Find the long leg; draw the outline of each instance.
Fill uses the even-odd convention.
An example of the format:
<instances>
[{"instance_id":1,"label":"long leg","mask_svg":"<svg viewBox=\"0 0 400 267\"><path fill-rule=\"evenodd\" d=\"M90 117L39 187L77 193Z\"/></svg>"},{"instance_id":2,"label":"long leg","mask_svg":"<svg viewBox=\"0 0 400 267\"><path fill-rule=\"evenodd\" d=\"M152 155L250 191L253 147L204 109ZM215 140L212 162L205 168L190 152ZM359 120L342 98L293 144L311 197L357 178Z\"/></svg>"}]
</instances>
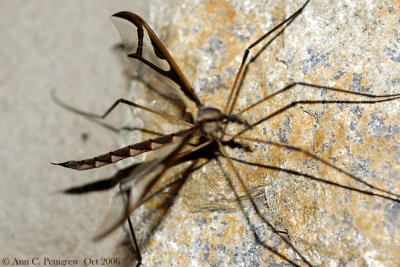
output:
<instances>
[{"instance_id":1,"label":"long leg","mask_svg":"<svg viewBox=\"0 0 400 267\"><path fill-rule=\"evenodd\" d=\"M371 98L386 98L389 100L382 100L385 101L396 99L400 96L400 94L380 95L369 94L365 93L355 92L349 90L332 87L326 86L317 85L303 82L296 82L288 85L276 92L267 96L253 104L249 106L234 115L238 116L247 111L251 109L265 101L272 98L277 95L294 88L299 85L305 86L309 88L313 88L315 89L332 91L336 92L340 92L348 94L361 96ZM370 103L374 103L381 102L383 101L370 101Z\"/></svg>"},{"instance_id":2,"label":"long leg","mask_svg":"<svg viewBox=\"0 0 400 267\"><path fill-rule=\"evenodd\" d=\"M344 174L354 180L370 188L392 196L394 197L391 197L371 192L370 194L392 200L393 201L400 202L400 196L391 192L377 187L370 184L351 174L346 171L339 168L333 164L303 149L293 146L281 144L276 142L268 141L261 140L253 138L234 135L231 135L226 133L226 135L234 137L243 140L275 146L275 147L286 148L303 154L316 160L321 162L326 165L334 169L339 172Z\"/></svg>"},{"instance_id":3,"label":"long leg","mask_svg":"<svg viewBox=\"0 0 400 267\"><path fill-rule=\"evenodd\" d=\"M281 171L285 173L297 176L302 177L319 182L341 188L360 193L361 194L379 197L382 198L397 202L400 202L400 199L399 201L390 197L385 196L385 195L357 188L352 186L344 185L340 183L334 182L321 178L302 172L291 169L286 169L281 167L277 167L272 165L266 165L258 163L252 162L247 161L236 158L230 157L230 159L236 162L241 163L252 166L268 169L277 171ZM283 231L282 231L282 233L287 233Z\"/></svg>"},{"instance_id":4,"label":"long leg","mask_svg":"<svg viewBox=\"0 0 400 267\"><path fill-rule=\"evenodd\" d=\"M191 127L193 126L193 124L177 118L173 116L166 113L162 112L143 106L122 98L115 101L107 110L104 114L100 115L87 112L84 112L73 107L59 100L54 94L54 92L52 92L52 97L56 103L65 108L73 112L87 117L103 119L115 109L120 103L124 104L145 110L158 115L177 122L187 125Z\"/></svg>"},{"instance_id":5,"label":"long leg","mask_svg":"<svg viewBox=\"0 0 400 267\"><path fill-rule=\"evenodd\" d=\"M253 48L262 41L284 25L294 19L300 14L310 1L311 0L307 0L299 9L286 19L266 33L250 45L245 51L243 56L242 61L235 77L235 79L233 84L230 90L230 93L227 101L223 110L224 113L226 113L230 104L232 97L238 82L240 76L250 51Z\"/></svg>"},{"instance_id":6,"label":"long leg","mask_svg":"<svg viewBox=\"0 0 400 267\"><path fill-rule=\"evenodd\" d=\"M136 238L133 227L130 217L128 216L127 220L128 222L129 227L134 244L136 257L138 262L136 266L140 266L142 261L142 259L138 244Z\"/></svg>"},{"instance_id":7,"label":"long leg","mask_svg":"<svg viewBox=\"0 0 400 267\"><path fill-rule=\"evenodd\" d=\"M134 252L136 256L137 262L137 267L141 265L142 261L142 259L139 247L137 241L134 231L134 229L129 215L128 213L127 220L129 228L133 241L135 251ZM130 198L131 190L127 190L129 191L126 191L126 199L125 203L126 207L126 212L130 211L129 210L129 207L128 202Z\"/></svg>"},{"instance_id":8,"label":"long leg","mask_svg":"<svg viewBox=\"0 0 400 267\"><path fill-rule=\"evenodd\" d=\"M142 262L142 259L140 251L135 234L132 222L131 221L129 214L128 214L127 215L127 220L129 228L132 238L135 251L134 252L136 256L137 262L138 260L136 267L140 266ZM190 154L202 149L207 146L212 142L208 141L196 147L190 149L186 151L180 152L177 156L177 160ZM154 195L153 194L148 196L142 202L146 202L148 199L153 197ZM129 198L129 194L131 194L131 190L129 190L125 192L128 200ZM155 194L159 193L160 192L156 192ZM127 214L129 211L130 210L127 210ZM193 166L194 165L190 166L193 167Z\"/></svg>"},{"instance_id":9,"label":"long leg","mask_svg":"<svg viewBox=\"0 0 400 267\"><path fill-rule=\"evenodd\" d=\"M221 152L227 161L229 165L234 172L236 177L239 181L252 205L254 208L257 214L268 226L273 232L280 236L280 237L285 243L287 245L295 251L308 266L312 266L310 262L306 259L301 254L286 237L281 235L281 231L277 230L269 221L265 219L258 207L251 196L250 192L244 181L238 171L235 167L226 151L223 146L221 142L217 140L218 145ZM286 260L287 260L294 265L296 265L296 264L276 251L274 251L275 253Z\"/></svg>"},{"instance_id":10,"label":"long leg","mask_svg":"<svg viewBox=\"0 0 400 267\"><path fill-rule=\"evenodd\" d=\"M240 136L241 134L265 121L267 121L276 116L300 104L306 105L317 104L372 104L391 101L395 100L400 99L400 95L399 97L390 98L377 100L371 100L355 101L333 100L312 100L294 101L277 110L270 114L269 114L260 120L250 125L250 127L245 129L234 136Z\"/></svg>"}]
</instances>

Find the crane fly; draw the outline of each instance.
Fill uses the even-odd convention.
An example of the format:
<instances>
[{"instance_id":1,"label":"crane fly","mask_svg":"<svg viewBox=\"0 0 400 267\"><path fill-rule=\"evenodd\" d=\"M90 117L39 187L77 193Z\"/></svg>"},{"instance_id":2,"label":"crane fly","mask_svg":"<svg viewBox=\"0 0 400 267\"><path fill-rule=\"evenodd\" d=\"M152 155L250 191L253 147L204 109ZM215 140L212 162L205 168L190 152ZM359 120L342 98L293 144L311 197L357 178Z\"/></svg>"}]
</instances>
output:
<instances>
[{"instance_id":1,"label":"crane fly","mask_svg":"<svg viewBox=\"0 0 400 267\"><path fill-rule=\"evenodd\" d=\"M255 143L291 150L313 159L347 176L374 191L358 190L363 193L388 199L394 201L398 201L398 196L386 190L381 189L361 180L331 163L301 148L271 141L262 140L242 135L252 129L258 122L253 124L244 119L244 115L260 104L296 87L301 86L318 90L323 90L355 96L363 99L358 101L341 101L347 103L370 104L394 100L400 98L400 94L377 95L352 91L339 88L317 85L305 82L298 82L292 83L248 106L234 113L234 105L240 81L252 50L268 37L280 32L292 22L304 9L309 4L307 0L297 11L250 44L245 51L240 65L237 71L225 105L222 109L204 105L182 72L160 40L144 20L134 13L128 12L120 12L112 16L112 20L120 34L125 51L128 57L137 68L146 68L153 72L156 77L143 75L143 80L153 88L171 98L181 100L191 118L187 120L182 120L168 114L138 104L121 98L113 104L100 118L106 117L117 105L121 103L147 111L184 125L186 129L142 141L104 154L90 159L76 160L53 164L77 170L86 170L100 167L147 152L162 149L162 153L150 160L140 163L134 170L129 177L119 183L119 192L113 201L121 203L114 206L119 208L111 210L113 216L107 216L107 221L96 238L100 239L109 234L127 220L131 232L139 265L141 264L141 257L130 217L131 213L144 203L161 177L183 157L212 145L217 147L215 155L224 159L236 178L255 212L267 226L273 232L297 255L299 263L289 255L285 255L271 249L278 256L294 265L303 264L311 266L310 260L297 250L286 235L267 220L253 198L244 179L226 150L225 145L229 140ZM297 101L267 117L272 117L298 104L309 104L308 101ZM236 124L242 129L239 133L233 134L229 132L228 125Z\"/></svg>"}]
</instances>

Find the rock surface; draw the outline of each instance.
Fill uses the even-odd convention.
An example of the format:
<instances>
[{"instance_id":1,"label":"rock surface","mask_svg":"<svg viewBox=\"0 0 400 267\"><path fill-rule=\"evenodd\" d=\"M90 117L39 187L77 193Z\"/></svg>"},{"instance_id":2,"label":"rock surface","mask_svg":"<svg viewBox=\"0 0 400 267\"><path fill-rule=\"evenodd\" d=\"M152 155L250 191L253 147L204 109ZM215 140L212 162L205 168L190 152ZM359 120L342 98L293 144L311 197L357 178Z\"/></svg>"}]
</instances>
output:
<instances>
[{"instance_id":1,"label":"rock surface","mask_svg":"<svg viewBox=\"0 0 400 267\"><path fill-rule=\"evenodd\" d=\"M66 196L57 192L107 177L115 167L106 167L90 172L76 172L51 166L48 162L90 157L115 149L115 136L102 127L64 110L51 101L50 92L54 87L59 98L83 110L101 113L115 100L126 95L125 64L111 49L120 39L107 17L114 12L122 10L138 11L139 5L131 1L78 1L59 2L48 1L39 7L35 2L0 1L4 15L0 20L2 40L1 55L0 88L2 104L0 167L2 185L0 193L2 206L0 256L23 259L39 257L78 259L82 267L84 258L119 257L122 261L115 266L128 266L134 262L126 227L96 244L91 239L114 191L83 196ZM377 187L400 195L399 100L375 104L300 104L269 119L268 115L292 102L301 100L358 101L366 98L299 86L243 114L243 118L258 126L242 135L299 147L337 166L340 172L306 155L286 149L245 142L252 151L226 147L231 157L248 163L233 161L248 186L257 205L267 220L284 234L312 265L389 266L399 265L400 205L396 202L357 191L370 189L342 173L347 172ZM186 162L172 169L160 182L160 192L132 214L145 266L164 265L183 266L212 265L261 266L277 264L291 265L277 253L300 265L306 265L255 213L226 160L202 158L190 170L191 162ZM400 93L399 7L397 1L336 1L312 0L301 15L250 64L234 107L235 112L295 81L339 87L353 91L374 94ZM164 2L151 1L151 13L147 19L185 74L204 103L219 108L223 107L244 51L247 46L302 5L304 1L198 1L180 0ZM133 83L130 98L140 103L183 118L183 107ZM140 127L160 133L170 133L183 127L139 110L129 110L125 126ZM122 145L154 136L136 131L124 131ZM158 155L150 153L140 158L118 163L119 168ZM352 190L319 181L315 178L357 188ZM110 120L125 117L116 111ZM238 133L241 129L234 125L227 130ZM250 54L254 55L261 50L257 46Z\"/></svg>"},{"instance_id":2,"label":"rock surface","mask_svg":"<svg viewBox=\"0 0 400 267\"><path fill-rule=\"evenodd\" d=\"M242 135L301 148L338 167L340 171L301 153L271 146L247 143L253 151L227 148L232 157L249 163L234 162L266 219L286 236L301 255L314 265L386 266L399 264L400 204L395 201L366 194L371 189L353 179L344 172L382 189L400 195L399 100L374 104L346 103L344 102L368 100L364 97L298 86L243 114L243 118L258 126ZM297 18L250 64L233 110L240 110L293 82L304 82L371 94L394 94L400 92L399 8L396 1L377 2L337 1L334 6L330 1L313 0ZM170 265L189 266L207 265L262 266L275 264L290 265L290 261L300 265L306 265L257 215L239 185L234 173L224 159L206 161L202 158L188 175L185 170L191 163L186 163L176 168L163 178L160 184L161 192L132 214L141 247L144 266ZM205 104L223 109L244 51L248 45L299 8L305 1L192 1L178 0L171 3L153 2L149 23L164 43ZM133 100L178 116L182 116L182 109L152 92L148 92L134 84L131 95ZM158 132L169 133L181 128L163 119L135 110L133 118L127 123ZM313 104L301 103L269 119L268 115L295 101L310 101L315 100L337 101L329 104ZM164 186L180 178L186 178L180 189ZM127 137L127 142L138 141L151 135L138 136L135 132L135 137ZM258 45L250 55L256 55L262 48ZM238 133L240 129L233 125L229 131Z\"/></svg>"}]
</instances>

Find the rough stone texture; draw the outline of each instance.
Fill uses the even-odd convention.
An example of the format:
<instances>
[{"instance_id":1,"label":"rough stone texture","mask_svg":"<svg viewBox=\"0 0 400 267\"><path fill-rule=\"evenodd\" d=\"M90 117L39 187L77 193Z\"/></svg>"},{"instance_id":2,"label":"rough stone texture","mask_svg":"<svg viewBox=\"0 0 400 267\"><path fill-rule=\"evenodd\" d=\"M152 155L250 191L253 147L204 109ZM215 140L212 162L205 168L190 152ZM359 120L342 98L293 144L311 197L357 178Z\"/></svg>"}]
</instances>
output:
<instances>
[{"instance_id":1,"label":"rough stone texture","mask_svg":"<svg viewBox=\"0 0 400 267\"><path fill-rule=\"evenodd\" d=\"M253 152L227 148L233 158L264 165L268 168L234 162L246 181L258 206L271 224L283 231L302 255L314 265L391 266L400 264L400 206L397 202L313 180L309 176L368 191L367 187L326 165L302 154L288 150L259 144L249 144ZM400 92L400 66L399 7L397 1L338 1L333 5L331 1L313 0L304 11L249 67L235 107L237 111L295 81L331 86L373 94L391 94ZM176 187L164 187L163 191L132 214L145 266L152 266L170 264L176 266L223 265L247 266L286 265L290 263L275 255L266 246L272 247L281 255L300 265L305 265L256 215L225 160L207 162L203 159L196 164L205 164L188 174L183 171L190 163L174 169L161 183L161 188L172 180L185 177L185 182L175 197ZM245 48L254 40L300 7L304 1L190 1L178 0L171 3L153 2L149 23L174 57L204 103L220 108L224 105ZM399 100L377 104L301 104L257 125L252 131L243 135L277 142L302 148L375 186L400 194ZM244 114L244 118L253 124L295 100L364 100L366 98L306 88L299 86ZM180 128L150 114L135 110L129 123L163 133L168 133ZM182 115L181 109L152 92L144 94L134 85L131 96L136 101L173 114ZM142 140L136 133L125 142ZM229 180L240 197L240 206ZM234 125L230 131L239 132ZM261 50L257 46L252 55ZM297 176L293 171L304 173Z\"/></svg>"},{"instance_id":2,"label":"rough stone texture","mask_svg":"<svg viewBox=\"0 0 400 267\"><path fill-rule=\"evenodd\" d=\"M126 230L111 235L101 242L93 243L91 238L114 192L96 193L78 197L59 194L61 190L109 176L114 167L85 172L76 172L51 166L48 162L83 158L100 154L115 147L115 137L104 128L60 108L51 101L50 90L55 88L60 99L85 110L101 113L116 99L126 94L125 64L111 49L120 39L107 17L118 10L138 11L139 5L131 1L41 1L40 7L36 2L16 1L0 1L1 55L0 88L2 104L0 165L1 173L0 256L23 259L38 257L78 259L81 266L84 258L121 257L123 267L132 264L133 255L125 241ZM254 150L249 153L227 148L233 157L278 168L268 169L235 162L265 217L277 228L285 231L295 247L313 264L363 266L391 266L399 264L399 205L395 202L311 180L304 175L290 174L285 168L364 190L368 189L325 165L301 154L258 144L249 144ZM330 1L313 0L299 17L250 65L234 110L240 109L296 80L378 94L396 93L400 91L399 34L399 9L397 1L337 1L334 6ZM233 265L237 266L290 265L261 244L269 246L298 264L304 265L260 219L254 212L224 160L207 162L203 158L196 165L205 164L187 174L183 171L191 162L173 169L159 184L163 190L132 215L146 266L161 265ZM301 6L302 1L175 1L153 1L149 22L183 70L204 103L222 108L244 50L255 39ZM399 176L399 101L371 105L343 104L321 105L300 105L260 124L246 135L300 147L381 188L400 194ZM253 123L291 102L298 100L364 100L363 98L298 87L247 113L243 117ZM126 126L142 127L159 132L168 133L182 128L157 117L139 110L131 110ZM130 97L141 103L182 117L182 107L134 85ZM126 131L120 145L141 140L152 135ZM175 197L178 186L164 186L177 178L187 178ZM242 206L229 183L229 178L240 197ZM120 169L135 160L119 163ZM111 120L122 117L117 111ZM137 161L153 157L150 153ZM88 134L89 139L81 139L82 134ZM240 131L234 125L230 131Z\"/></svg>"}]
</instances>

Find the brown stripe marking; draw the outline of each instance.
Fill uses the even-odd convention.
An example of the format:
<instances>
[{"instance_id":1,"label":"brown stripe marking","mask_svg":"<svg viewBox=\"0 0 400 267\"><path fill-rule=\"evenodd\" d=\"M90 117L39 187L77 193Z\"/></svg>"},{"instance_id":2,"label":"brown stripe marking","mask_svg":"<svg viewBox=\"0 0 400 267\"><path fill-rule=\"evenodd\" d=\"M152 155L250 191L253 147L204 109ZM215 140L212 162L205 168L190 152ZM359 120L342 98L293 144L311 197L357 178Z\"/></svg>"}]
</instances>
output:
<instances>
[{"instance_id":1,"label":"brown stripe marking","mask_svg":"<svg viewBox=\"0 0 400 267\"><path fill-rule=\"evenodd\" d=\"M175 142L184 136L184 135L192 133L193 128L189 128L189 129L151 139L124 147L114 151L109 152L93 158L79 161L69 161L61 163L54 163L55 165L59 165L68 168L79 170L85 170L94 168L98 168L109 164L114 163L126 158L135 156L142 153L160 148L169 143Z\"/></svg>"}]
</instances>

